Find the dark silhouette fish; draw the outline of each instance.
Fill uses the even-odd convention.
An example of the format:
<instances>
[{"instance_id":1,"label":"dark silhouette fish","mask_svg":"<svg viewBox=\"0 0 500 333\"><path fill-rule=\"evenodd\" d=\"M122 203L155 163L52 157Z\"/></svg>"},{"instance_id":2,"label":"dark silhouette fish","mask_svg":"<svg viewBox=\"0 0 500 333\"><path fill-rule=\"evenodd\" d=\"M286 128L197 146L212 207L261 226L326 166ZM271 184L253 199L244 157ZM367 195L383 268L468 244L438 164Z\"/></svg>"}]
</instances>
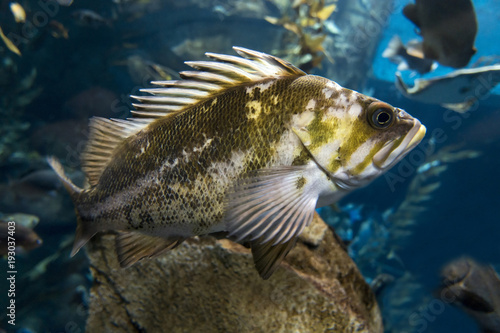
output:
<instances>
[{"instance_id":1,"label":"dark silhouette fish","mask_svg":"<svg viewBox=\"0 0 500 333\"><path fill-rule=\"evenodd\" d=\"M403 8L403 14L418 27L423 38L423 51L426 58L433 59L445 66L457 68L465 67L476 52L474 45L475 39L477 32L477 22L474 8L471 0L416 0L414 4L409 4Z\"/></svg>"},{"instance_id":2,"label":"dark silhouette fish","mask_svg":"<svg viewBox=\"0 0 500 333\"><path fill-rule=\"evenodd\" d=\"M451 302L461 308L468 314L475 319L482 333L491 333L500 332L500 279L498 275L492 267L479 264L475 260L465 257L455 260L444 267L441 274L443 278L440 292L441 298Z\"/></svg>"}]
</instances>

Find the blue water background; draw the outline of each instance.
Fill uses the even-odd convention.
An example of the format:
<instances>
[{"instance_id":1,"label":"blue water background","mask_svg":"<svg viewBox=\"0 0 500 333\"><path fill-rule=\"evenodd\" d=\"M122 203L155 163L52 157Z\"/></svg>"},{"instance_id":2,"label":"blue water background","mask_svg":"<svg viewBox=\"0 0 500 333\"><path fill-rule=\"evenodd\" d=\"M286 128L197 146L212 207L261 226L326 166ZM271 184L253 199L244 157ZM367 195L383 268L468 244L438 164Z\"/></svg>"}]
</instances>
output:
<instances>
[{"instance_id":1,"label":"blue water background","mask_svg":"<svg viewBox=\"0 0 500 333\"><path fill-rule=\"evenodd\" d=\"M488 263L500 268L500 220L498 210L500 202L500 157L499 148L500 108L498 96L500 90L498 86L492 91L492 95L480 102L478 109L464 115L451 112L438 106L413 102L401 96L392 85L388 91L375 86L374 96L403 108L411 114L419 118L427 127L428 136L434 129L443 129L447 138L440 146L462 144L461 149L474 149L483 153L480 157L449 164L449 168L440 178L442 185L433 195L432 200L427 205L428 211L419 217L413 234L399 253L400 257L406 268L416 276L430 295L436 290L439 284L439 272L443 265L462 255L468 255L483 263ZM478 19L479 27L475 45L478 51L469 64L470 65L483 56L500 55L499 31L500 1L479 0L473 1ZM393 83L397 65L380 56L394 34L400 35L404 43L419 36L415 33L413 24L401 15L401 10L409 1L396 1L395 10L390 18L377 51L377 55L373 63L373 73L376 78ZM420 319L425 318L425 312L431 317L412 326L416 331L427 332L474 332L478 329L473 321L456 308L446 305L444 311L435 311L439 315L434 315L429 307L416 312ZM393 205L404 193L404 184L400 184L394 194L389 191L386 180L382 177L373 184L345 199L346 203L352 201L376 206L376 210ZM403 72L403 78L410 83L416 77L426 78L448 74L454 70L440 65L436 71L422 76L411 76L409 72Z\"/></svg>"}]
</instances>

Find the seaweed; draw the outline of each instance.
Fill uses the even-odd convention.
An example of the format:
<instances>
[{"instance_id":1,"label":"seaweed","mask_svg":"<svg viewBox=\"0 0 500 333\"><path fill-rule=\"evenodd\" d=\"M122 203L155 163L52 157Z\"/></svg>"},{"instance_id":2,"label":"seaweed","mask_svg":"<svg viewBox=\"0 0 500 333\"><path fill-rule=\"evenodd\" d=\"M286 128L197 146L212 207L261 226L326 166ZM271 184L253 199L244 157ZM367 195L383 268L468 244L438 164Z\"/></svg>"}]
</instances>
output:
<instances>
[{"instance_id":1,"label":"seaweed","mask_svg":"<svg viewBox=\"0 0 500 333\"><path fill-rule=\"evenodd\" d=\"M331 29L332 24L329 19L336 8L337 1L313 0L298 0L282 3L278 0L269 0L274 2L281 10L283 16L279 18L266 15L265 19L272 24L281 26L286 29L288 33L284 37L284 44L291 47L281 50L282 56L299 65L304 71L309 72L320 65L325 57L332 63L334 62L332 57L329 55L324 46L326 39L329 38L328 30Z\"/></svg>"},{"instance_id":2,"label":"seaweed","mask_svg":"<svg viewBox=\"0 0 500 333\"><path fill-rule=\"evenodd\" d=\"M42 87L35 85L37 74L36 68L32 67L27 74L20 73L18 69L18 62L8 55L0 55L1 59L0 70L0 118L3 119L0 125L0 131L2 134L0 138L0 167L8 163L7 160L15 155L20 158L25 155L29 155L29 150L24 139L30 126L29 122L24 121L23 117L25 108L33 102L42 93Z\"/></svg>"}]
</instances>

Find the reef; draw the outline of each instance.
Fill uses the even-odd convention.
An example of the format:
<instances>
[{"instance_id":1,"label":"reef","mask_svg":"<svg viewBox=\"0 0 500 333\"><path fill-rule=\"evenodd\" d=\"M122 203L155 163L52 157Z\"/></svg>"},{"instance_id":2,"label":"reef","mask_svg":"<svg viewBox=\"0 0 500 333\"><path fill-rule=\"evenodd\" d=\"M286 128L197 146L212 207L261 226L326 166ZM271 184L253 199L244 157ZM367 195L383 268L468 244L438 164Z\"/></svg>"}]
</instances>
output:
<instances>
[{"instance_id":1,"label":"reef","mask_svg":"<svg viewBox=\"0 0 500 333\"><path fill-rule=\"evenodd\" d=\"M344 332L383 332L381 315L373 293L346 251L342 242L316 214L314 220L301 236L296 246L285 259L282 265L269 280L262 280L254 268L250 250L227 239L217 239L210 236L192 238L173 250L155 259L143 261L125 270L120 268L114 248L114 235L103 235L90 243L87 250L94 281L90 297L89 317L86 328L88 332L102 331L125 332L161 332L167 327L169 332L194 332L203 327L203 332L323 332L327 331Z\"/></svg>"}]
</instances>

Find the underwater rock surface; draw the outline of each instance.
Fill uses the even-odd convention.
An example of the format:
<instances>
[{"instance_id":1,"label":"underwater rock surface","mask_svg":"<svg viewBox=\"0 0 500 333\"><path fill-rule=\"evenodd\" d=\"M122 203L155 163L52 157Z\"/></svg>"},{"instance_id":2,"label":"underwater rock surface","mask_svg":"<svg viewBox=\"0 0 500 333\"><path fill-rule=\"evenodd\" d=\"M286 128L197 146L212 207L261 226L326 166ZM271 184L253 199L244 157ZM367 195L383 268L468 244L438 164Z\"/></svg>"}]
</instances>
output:
<instances>
[{"instance_id":1,"label":"underwater rock surface","mask_svg":"<svg viewBox=\"0 0 500 333\"><path fill-rule=\"evenodd\" d=\"M124 332L191 332L202 330L206 332L360 332L383 332L381 315L373 293L346 252L341 242L316 213L313 221L300 237L295 248L288 255L281 266L268 281L262 280L255 269L249 249L226 239L218 240L212 237L202 237L189 239L173 250L155 259L142 261L128 269L121 269L117 260L113 235L102 236L89 244L88 250L94 282L92 287L87 332L107 331Z\"/></svg>"}]
</instances>

